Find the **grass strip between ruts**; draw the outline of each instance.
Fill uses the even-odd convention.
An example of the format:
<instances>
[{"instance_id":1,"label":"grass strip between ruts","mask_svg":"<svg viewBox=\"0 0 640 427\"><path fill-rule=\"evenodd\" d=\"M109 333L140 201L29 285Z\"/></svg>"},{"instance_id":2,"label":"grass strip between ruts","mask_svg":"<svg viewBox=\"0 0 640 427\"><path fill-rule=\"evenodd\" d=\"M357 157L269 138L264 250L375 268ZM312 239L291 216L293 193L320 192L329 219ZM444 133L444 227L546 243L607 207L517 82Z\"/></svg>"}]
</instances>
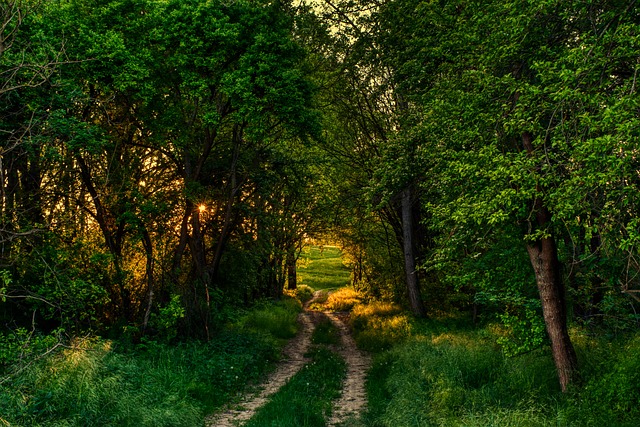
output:
<instances>
[{"instance_id":1,"label":"grass strip between ruts","mask_svg":"<svg viewBox=\"0 0 640 427\"><path fill-rule=\"evenodd\" d=\"M331 410L332 401L339 397L343 379L346 374L346 364L339 356L324 347L316 347L310 351L311 362L303 367L287 384L280 389L264 407L247 423L244 427L263 427L267 426L290 427L296 426L315 427L324 427Z\"/></svg>"}]
</instances>

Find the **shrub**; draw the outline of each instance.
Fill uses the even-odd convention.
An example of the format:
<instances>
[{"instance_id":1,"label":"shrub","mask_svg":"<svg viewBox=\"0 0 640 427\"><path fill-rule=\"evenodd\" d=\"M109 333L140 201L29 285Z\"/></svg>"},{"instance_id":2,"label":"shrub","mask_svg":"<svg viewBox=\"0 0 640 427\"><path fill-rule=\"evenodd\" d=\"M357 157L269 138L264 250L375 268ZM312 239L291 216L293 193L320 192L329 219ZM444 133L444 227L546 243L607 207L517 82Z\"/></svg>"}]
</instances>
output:
<instances>
[{"instance_id":1,"label":"shrub","mask_svg":"<svg viewBox=\"0 0 640 427\"><path fill-rule=\"evenodd\" d=\"M402 312L402 309L398 306L390 303L378 302L374 302L366 305L356 305L351 313L351 325L354 331L354 335L357 345L362 349L369 351L381 351L389 348L395 344L403 341L411 335L412 331L412 322L408 315Z\"/></svg>"},{"instance_id":2,"label":"shrub","mask_svg":"<svg viewBox=\"0 0 640 427\"><path fill-rule=\"evenodd\" d=\"M259 305L250 311L238 321L238 325L242 329L265 333L277 338L285 339L292 338L297 333L297 316L301 309L300 302L291 298L286 298L276 304L270 303Z\"/></svg>"},{"instance_id":3,"label":"shrub","mask_svg":"<svg viewBox=\"0 0 640 427\"><path fill-rule=\"evenodd\" d=\"M293 298L298 299L301 303L305 303L313 298L314 290L309 286L302 284L297 286L295 290L289 290L285 289L285 294Z\"/></svg>"},{"instance_id":4,"label":"shrub","mask_svg":"<svg viewBox=\"0 0 640 427\"><path fill-rule=\"evenodd\" d=\"M348 311L352 309L356 304L360 302L360 297L359 293L352 288L342 288L334 292L330 293L325 304L328 309L334 311Z\"/></svg>"}]
</instances>

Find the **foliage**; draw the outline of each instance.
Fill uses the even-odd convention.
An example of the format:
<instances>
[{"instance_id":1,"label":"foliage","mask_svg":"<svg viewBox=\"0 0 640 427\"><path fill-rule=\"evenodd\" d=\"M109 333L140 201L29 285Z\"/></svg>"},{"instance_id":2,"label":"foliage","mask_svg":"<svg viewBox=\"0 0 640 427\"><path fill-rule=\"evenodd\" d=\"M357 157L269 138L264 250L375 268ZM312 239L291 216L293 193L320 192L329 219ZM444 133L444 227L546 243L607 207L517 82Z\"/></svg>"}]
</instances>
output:
<instances>
[{"instance_id":1,"label":"foliage","mask_svg":"<svg viewBox=\"0 0 640 427\"><path fill-rule=\"evenodd\" d=\"M355 305L359 303L362 297L361 294L352 288L342 288L330 293L325 305L326 308L332 311L350 311Z\"/></svg>"},{"instance_id":2,"label":"foliage","mask_svg":"<svg viewBox=\"0 0 640 427\"><path fill-rule=\"evenodd\" d=\"M404 312L400 306L389 303L381 302L372 302L368 304L359 304L353 307L350 318L350 323L353 329L354 337L359 348L373 352L377 352L385 350L405 340L411 335L413 327L413 322L407 313Z\"/></svg>"},{"instance_id":3,"label":"foliage","mask_svg":"<svg viewBox=\"0 0 640 427\"><path fill-rule=\"evenodd\" d=\"M299 242L317 204L311 187L312 147L306 148L311 136L318 136L318 116L312 104L313 88L305 64L305 50L294 38L293 10L288 2L246 2L216 3L197 1L100 1L96 4L83 1L48 2L31 9L30 3L16 2L21 12L3 14L15 53L2 43L0 73L16 79L16 93L0 93L12 101L0 111L3 133L14 139L2 141L3 212L0 227L3 236L10 231L0 264L11 271L14 294L34 295L51 305L26 300L50 320L77 329L148 329L151 318L158 330L167 331L167 310L179 302L185 315L178 323L181 333L206 336L219 325L221 304L241 301L248 305L259 297L281 295L281 254ZM29 81L31 71L24 61L39 72ZM57 60L39 67L51 55ZM46 229L46 239L37 235Z\"/></svg>"},{"instance_id":4,"label":"foliage","mask_svg":"<svg viewBox=\"0 0 640 427\"><path fill-rule=\"evenodd\" d=\"M158 335L163 339L170 341L177 337L178 329L178 323L185 315L185 311L183 305L181 304L179 295L173 295L166 306L159 308L158 313L153 313L150 319L150 326L157 330Z\"/></svg>"},{"instance_id":5,"label":"foliage","mask_svg":"<svg viewBox=\"0 0 640 427\"><path fill-rule=\"evenodd\" d=\"M20 371L41 357L53 351L61 345L61 331L54 331L53 333L46 335L27 330L23 328L17 328L17 329L0 334L0 382L4 383L10 379L12 375L19 374Z\"/></svg>"},{"instance_id":6,"label":"foliage","mask_svg":"<svg viewBox=\"0 0 640 427\"><path fill-rule=\"evenodd\" d=\"M260 332L250 331L243 325L223 330L210 342L191 341L171 344L146 339L137 345L97 338L78 338L48 354L43 353L53 345L52 337L32 337L24 331L18 331L12 336L3 336L3 364L8 376L3 376L0 385L0 404L3 421L18 425L97 425L190 426L202 424L205 416L226 403L249 384L258 381L278 358L280 346L277 342L282 333L276 328L283 328L287 331L295 330L295 316L299 307L289 302L273 308L280 314L292 313L272 329L275 335L269 335L264 327ZM269 308L266 304L256 309L256 316L246 313L246 318L259 319ZM30 363L23 363L27 355Z\"/></svg>"},{"instance_id":7,"label":"foliage","mask_svg":"<svg viewBox=\"0 0 640 427\"><path fill-rule=\"evenodd\" d=\"M339 397L342 381L346 372L346 365L337 355L321 347L311 351L309 355L312 361L308 364L274 395L272 399L263 407L258 412L246 425L251 426L277 425L285 427L292 426L316 426L320 427L326 425L325 417L330 414L332 401Z\"/></svg>"},{"instance_id":8,"label":"foliage","mask_svg":"<svg viewBox=\"0 0 640 427\"><path fill-rule=\"evenodd\" d=\"M547 340L545 326L540 311L539 302L536 299L527 306L515 313L506 312L498 317L508 332L504 335L498 338L497 343L500 345L507 356L514 356L518 354L531 351L540 347Z\"/></svg>"}]
</instances>

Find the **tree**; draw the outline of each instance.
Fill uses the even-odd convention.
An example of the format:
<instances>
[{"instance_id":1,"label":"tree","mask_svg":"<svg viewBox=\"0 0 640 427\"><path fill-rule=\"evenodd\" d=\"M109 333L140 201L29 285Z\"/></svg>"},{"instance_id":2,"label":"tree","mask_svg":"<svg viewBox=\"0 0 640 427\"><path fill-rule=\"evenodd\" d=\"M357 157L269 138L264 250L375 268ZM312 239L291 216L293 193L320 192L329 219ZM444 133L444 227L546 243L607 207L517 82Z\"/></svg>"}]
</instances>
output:
<instances>
[{"instance_id":1,"label":"tree","mask_svg":"<svg viewBox=\"0 0 640 427\"><path fill-rule=\"evenodd\" d=\"M562 2L534 3L524 2L484 3L481 8L461 3L449 4L445 8L432 4L392 1L385 6L392 11L390 22L406 22L393 28L399 35L391 45L402 90L422 109L422 117L413 134L420 135L418 150L419 162L427 167L423 187L438 197L423 201L433 218L428 222L437 232L440 249L457 247L461 256L482 256L476 248L487 249L517 225L534 273L547 331L563 391L577 376L577 363L567 330L566 290L564 283L562 260L570 260L578 253L584 254L570 262L576 267L606 247L616 247L614 235L633 235L627 210L612 207L636 204L629 192L637 179L630 169L628 152L637 140L623 125L638 120L628 103L635 97L635 74L628 47L635 45L628 33L637 27L636 17L627 13L634 3L609 2L583 5ZM613 121L610 112L623 104L626 112ZM612 264L599 266L612 272L617 269L615 260ZM604 230L611 230L609 244L602 240ZM573 251L572 246L592 249ZM596 162L605 152L607 160Z\"/></svg>"}]
</instances>

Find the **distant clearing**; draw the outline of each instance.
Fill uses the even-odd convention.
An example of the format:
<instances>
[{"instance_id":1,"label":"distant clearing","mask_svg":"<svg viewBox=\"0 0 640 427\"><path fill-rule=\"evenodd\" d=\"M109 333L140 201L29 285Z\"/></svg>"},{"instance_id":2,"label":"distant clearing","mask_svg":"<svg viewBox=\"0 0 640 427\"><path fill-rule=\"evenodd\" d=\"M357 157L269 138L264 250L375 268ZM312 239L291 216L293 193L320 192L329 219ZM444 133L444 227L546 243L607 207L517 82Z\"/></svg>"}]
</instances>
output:
<instances>
[{"instance_id":1,"label":"distant clearing","mask_svg":"<svg viewBox=\"0 0 640 427\"><path fill-rule=\"evenodd\" d=\"M316 290L333 289L347 286L350 282L350 271L343 263L341 250L335 246L309 246L304 248L298 262L298 277L299 283L308 285Z\"/></svg>"}]
</instances>

